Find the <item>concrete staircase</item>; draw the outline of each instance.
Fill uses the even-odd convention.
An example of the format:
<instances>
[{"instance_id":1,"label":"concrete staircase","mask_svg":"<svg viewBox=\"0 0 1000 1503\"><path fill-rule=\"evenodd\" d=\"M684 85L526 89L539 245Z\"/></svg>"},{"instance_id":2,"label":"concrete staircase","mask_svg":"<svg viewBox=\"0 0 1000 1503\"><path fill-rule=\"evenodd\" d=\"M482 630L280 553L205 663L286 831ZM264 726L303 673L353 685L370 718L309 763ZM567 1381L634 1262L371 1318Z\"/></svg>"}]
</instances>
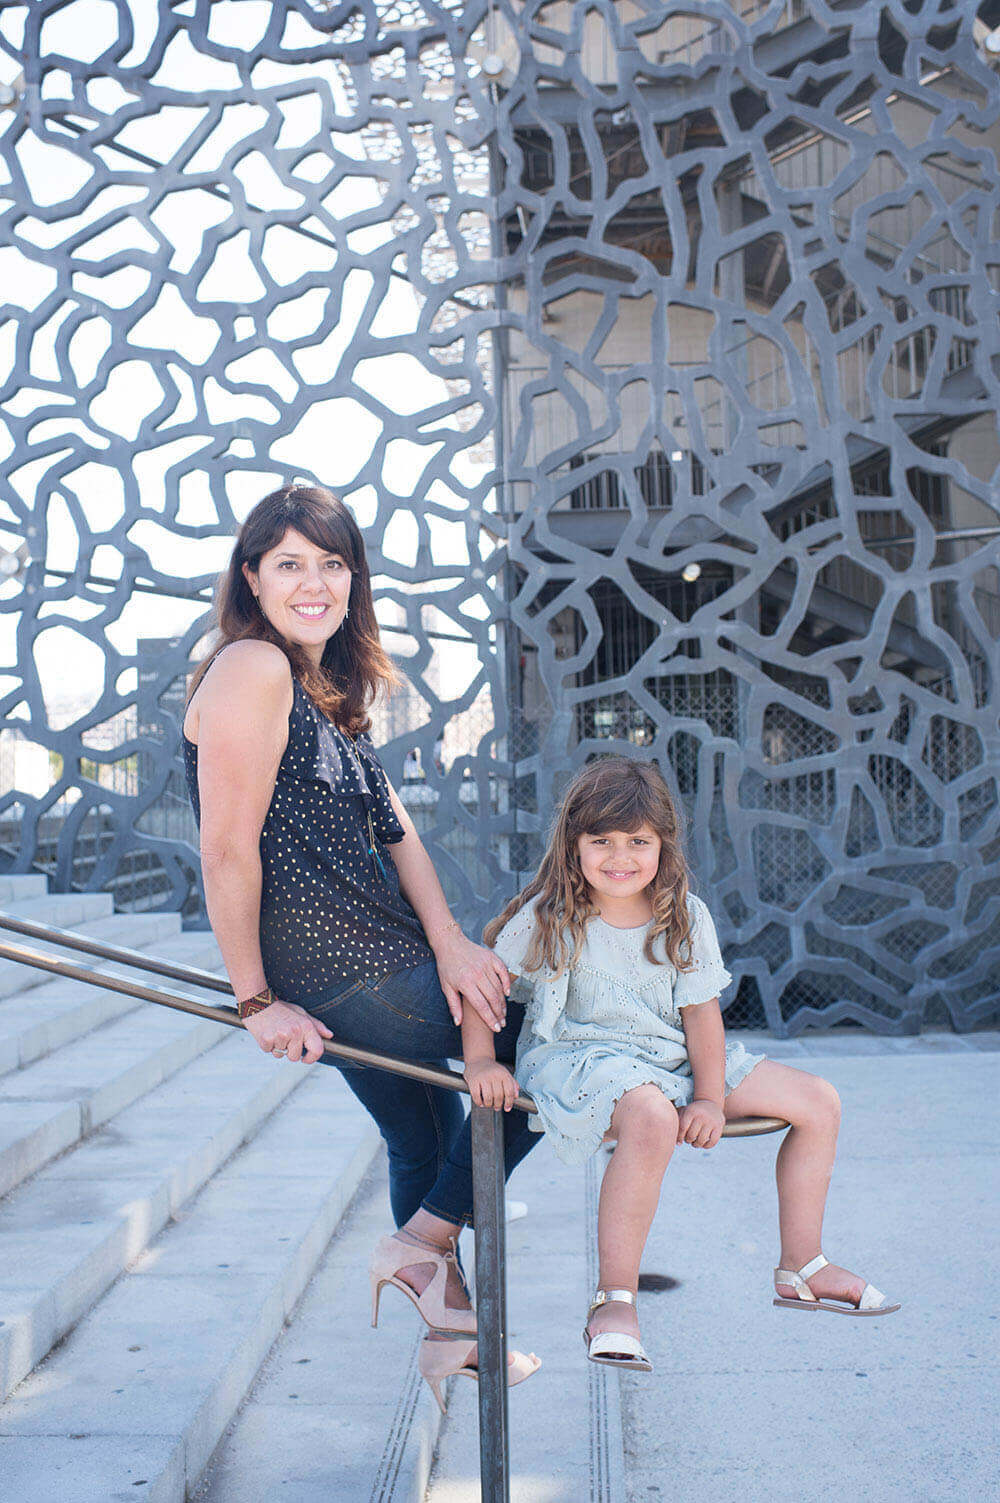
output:
<instances>
[{"instance_id":1,"label":"concrete staircase","mask_svg":"<svg viewBox=\"0 0 1000 1503\"><path fill-rule=\"evenodd\" d=\"M444 1423L415 1365L423 1327L406 1301L386 1290L378 1332L370 1328L366 1267L371 1245L389 1223L384 1160L375 1128L333 1069L276 1065L240 1034L219 1025L0 962L0 1499L18 1503L100 1503L128 1499L213 1503L448 1503L479 1497L476 1386L454 1379ZM542 1149L519 1170L516 1192L529 1200L530 1216L509 1229L512 1341L543 1356L542 1373L511 1393L513 1498L561 1503L620 1503L624 1499L617 1387L584 1361L577 1330L594 1275L585 1248L594 1191ZM0 887L3 908L208 970L221 969L211 935L181 932L176 915L114 915L102 896L45 896L35 878L6 878ZM558 1477L553 1477L551 1414L560 1413Z\"/></svg>"},{"instance_id":2,"label":"concrete staircase","mask_svg":"<svg viewBox=\"0 0 1000 1503\"><path fill-rule=\"evenodd\" d=\"M2 961L0 972L0 1400L0 1497L21 1503L99 1503L136 1496L179 1503L187 1497L309 1281L379 1144L375 1129L333 1070L277 1066L241 1036L218 1025ZM182 934L178 915L116 915L104 895L44 895L44 878L0 878L0 905L7 911L209 970L222 969L210 934Z\"/></svg>"}]
</instances>

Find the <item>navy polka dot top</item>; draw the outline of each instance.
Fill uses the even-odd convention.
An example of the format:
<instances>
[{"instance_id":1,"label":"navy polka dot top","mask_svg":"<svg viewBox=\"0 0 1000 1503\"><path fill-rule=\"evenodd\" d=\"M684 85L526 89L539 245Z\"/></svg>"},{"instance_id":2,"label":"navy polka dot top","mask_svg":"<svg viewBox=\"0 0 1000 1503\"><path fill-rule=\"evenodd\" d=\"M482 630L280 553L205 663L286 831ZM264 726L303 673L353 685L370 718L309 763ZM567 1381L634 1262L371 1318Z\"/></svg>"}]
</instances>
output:
<instances>
[{"instance_id":1,"label":"navy polka dot top","mask_svg":"<svg viewBox=\"0 0 1000 1503\"><path fill-rule=\"evenodd\" d=\"M343 980L383 976L433 958L419 919L401 891L396 867L383 846L401 841L405 833L392 808L385 774L369 737L350 738L323 715L296 680L287 742L260 838L263 883L261 903L260 940L265 976L278 997L291 1001L317 1002ZM200 818L196 746L184 736L183 743L188 790L196 818Z\"/></svg>"}]
</instances>

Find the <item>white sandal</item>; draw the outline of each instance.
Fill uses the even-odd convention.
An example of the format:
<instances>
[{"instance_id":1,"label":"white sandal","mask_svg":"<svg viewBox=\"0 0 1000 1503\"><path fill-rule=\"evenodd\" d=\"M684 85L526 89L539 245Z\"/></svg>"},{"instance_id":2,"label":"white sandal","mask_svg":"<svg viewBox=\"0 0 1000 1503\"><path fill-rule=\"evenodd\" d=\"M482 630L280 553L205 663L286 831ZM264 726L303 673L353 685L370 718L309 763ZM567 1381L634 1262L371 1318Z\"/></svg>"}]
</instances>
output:
<instances>
[{"instance_id":1,"label":"white sandal","mask_svg":"<svg viewBox=\"0 0 1000 1503\"><path fill-rule=\"evenodd\" d=\"M792 1286L796 1291L796 1297L792 1299L779 1296L774 1298L773 1303L776 1307L801 1309L811 1311L820 1310L852 1316L872 1316L892 1313L900 1309L900 1303L887 1304L887 1297L867 1282L856 1307L851 1303L819 1298L813 1292L806 1281L830 1263L821 1252L797 1272L779 1268L774 1270L774 1281L776 1290L779 1285Z\"/></svg>"},{"instance_id":2,"label":"white sandal","mask_svg":"<svg viewBox=\"0 0 1000 1503\"><path fill-rule=\"evenodd\" d=\"M587 1354L590 1361L622 1369L652 1373L652 1364L638 1339L623 1332L605 1331L592 1336L589 1330L589 1320L594 1311L609 1302L618 1301L636 1305L636 1294L630 1290L613 1288L606 1289L598 1288L588 1310L583 1339L588 1349Z\"/></svg>"}]
</instances>

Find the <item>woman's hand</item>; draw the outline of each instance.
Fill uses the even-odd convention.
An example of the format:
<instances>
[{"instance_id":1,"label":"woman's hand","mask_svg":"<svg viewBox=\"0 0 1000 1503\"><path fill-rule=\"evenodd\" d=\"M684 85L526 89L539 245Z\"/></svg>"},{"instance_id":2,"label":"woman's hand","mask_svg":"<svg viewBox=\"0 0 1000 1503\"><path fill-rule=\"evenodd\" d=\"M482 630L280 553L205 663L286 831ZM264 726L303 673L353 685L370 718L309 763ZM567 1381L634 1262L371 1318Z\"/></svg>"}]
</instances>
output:
<instances>
[{"instance_id":1,"label":"woman's hand","mask_svg":"<svg viewBox=\"0 0 1000 1503\"><path fill-rule=\"evenodd\" d=\"M519 1092L519 1084L508 1069L491 1058L466 1060L463 1073L470 1090L471 1099L475 1104L510 1111Z\"/></svg>"},{"instance_id":2,"label":"woman's hand","mask_svg":"<svg viewBox=\"0 0 1000 1503\"><path fill-rule=\"evenodd\" d=\"M457 1025L461 1025L463 1004L469 1004L493 1032L499 1032L506 1020L506 1001L510 986L509 974L502 960L491 950L468 939L456 926L449 936L432 943L440 982L453 1018Z\"/></svg>"},{"instance_id":3,"label":"woman's hand","mask_svg":"<svg viewBox=\"0 0 1000 1503\"><path fill-rule=\"evenodd\" d=\"M275 1001L245 1020L244 1027L254 1037L263 1051L279 1058L287 1057L290 1061L313 1063L323 1054L323 1040L334 1037L330 1029L296 1004Z\"/></svg>"},{"instance_id":4,"label":"woman's hand","mask_svg":"<svg viewBox=\"0 0 1000 1503\"><path fill-rule=\"evenodd\" d=\"M722 1109L714 1100L696 1099L679 1112L678 1142L706 1149L714 1147L720 1139L725 1123L725 1117Z\"/></svg>"}]
</instances>

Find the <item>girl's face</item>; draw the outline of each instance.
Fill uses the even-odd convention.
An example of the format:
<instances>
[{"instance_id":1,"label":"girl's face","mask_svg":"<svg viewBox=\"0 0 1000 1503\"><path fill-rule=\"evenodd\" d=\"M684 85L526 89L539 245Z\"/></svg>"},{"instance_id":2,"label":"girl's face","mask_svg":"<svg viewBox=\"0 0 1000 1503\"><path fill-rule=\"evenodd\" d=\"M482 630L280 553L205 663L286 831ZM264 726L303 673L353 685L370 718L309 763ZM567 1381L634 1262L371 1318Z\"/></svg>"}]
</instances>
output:
<instances>
[{"instance_id":1,"label":"girl's face","mask_svg":"<svg viewBox=\"0 0 1000 1503\"><path fill-rule=\"evenodd\" d=\"M578 839L578 854L584 878L593 891L601 897L609 899L635 898L656 878L662 840L651 827L644 825L632 833L613 831L597 835L585 834Z\"/></svg>"},{"instance_id":2,"label":"girl's face","mask_svg":"<svg viewBox=\"0 0 1000 1503\"><path fill-rule=\"evenodd\" d=\"M341 626L347 613L352 575L340 554L326 552L293 529L289 529L277 545L262 556L256 573L245 563L243 573L264 615L285 640L303 648L316 665L320 664L326 644Z\"/></svg>"}]
</instances>

